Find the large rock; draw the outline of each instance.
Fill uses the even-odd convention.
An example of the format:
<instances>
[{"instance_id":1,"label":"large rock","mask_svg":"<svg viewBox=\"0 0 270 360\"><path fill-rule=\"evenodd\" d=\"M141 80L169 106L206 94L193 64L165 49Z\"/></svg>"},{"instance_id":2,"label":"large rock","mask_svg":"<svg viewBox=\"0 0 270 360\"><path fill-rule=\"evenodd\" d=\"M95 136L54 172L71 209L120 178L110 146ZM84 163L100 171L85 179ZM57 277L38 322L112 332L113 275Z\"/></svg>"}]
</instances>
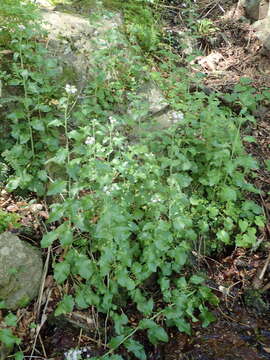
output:
<instances>
[{"instance_id":1,"label":"large rock","mask_svg":"<svg viewBox=\"0 0 270 360\"><path fill-rule=\"evenodd\" d=\"M62 72L68 83L74 83L81 89L85 87L91 80L96 78L103 71L106 75L106 81L118 79L123 71L129 71L130 68L138 66L141 60L134 51L121 31L122 21L122 17L120 13L108 11L102 8L91 9L92 11L89 18L85 18L80 15L56 11L43 10L42 13L45 29L48 33L48 48L52 56L59 60ZM137 95L141 99L140 104L146 109L146 113L153 114L166 108L167 104L161 92L150 78L146 72L142 71L139 79L136 79L136 83L140 88ZM136 107L135 103L131 103L127 110L129 112L135 105L134 112L136 112ZM145 65L141 63L141 69Z\"/></svg>"},{"instance_id":2,"label":"large rock","mask_svg":"<svg viewBox=\"0 0 270 360\"><path fill-rule=\"evenodd\" d=\"M256 36L261 40L265 48L270 51L270 16L267 16L265 19L257 21L252 25L256 32Z\"/></svg>"},{"instance_id":3,"label":"large rock","mask_svg":"<svg viewBox=\"0 0 270 360\"><path fill-rule=\"evenodd\" d=\"M38 250L33 247L29 244L21 240L16 236L9 232L0 233L0 299L4 300L5 304L9 309L14 310L19 307L27 305L31 300L35 298L38 294L41 282L43 266L41 255Z\"/></svg>"},{"instance_id":4,"label":"large rock","mask_svg":"<svg viewBox=\"0 0 270 360\"><path fill-rule=\"evenodd\" d=\"M246 15L247 17L251 19L256 21L257 20L264 19L268 15L269 5L269 0L245 0L243 6L244 4Z\"/></svg>"}]
</instances>

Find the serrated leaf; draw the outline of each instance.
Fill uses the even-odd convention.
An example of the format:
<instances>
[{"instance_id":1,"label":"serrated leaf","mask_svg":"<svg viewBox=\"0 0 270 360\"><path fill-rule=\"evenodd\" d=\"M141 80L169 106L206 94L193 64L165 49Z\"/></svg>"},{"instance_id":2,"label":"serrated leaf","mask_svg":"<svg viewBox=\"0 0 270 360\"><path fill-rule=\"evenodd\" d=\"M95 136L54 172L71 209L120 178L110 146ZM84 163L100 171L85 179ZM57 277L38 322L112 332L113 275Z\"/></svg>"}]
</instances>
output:
<instances>
[{"instance_id":1,"label":"serrated leaf","mask_svg":"<svg viewBox=\"0 0 270 360\"><path fill-rule=\"evenodd\" d=\"M230 237L228 233L229 232L227 232L224 230L219 230L217 233L217 238L221 241L226 244L229 244L230 242Z\"/></svg>"},{"instance_id":2,"label":"serrated leaf","mask_svg":"<svg viewBox=\"0 0 270 360\"><path fill-rule=\"evenodd\" d=\"M66 181L62 180L59 180L52 183L49 185L47 195L49 196L58 194L63 193L66 191Z\"/></svg>"},{"instance_id":3,"label":"serrated leaf","mask_svg":"<svg viewBox=\"0 0 270 360\"><path fill-rule=\"evenodd\" d=\"M110 348L115 349L122 343L125 337L124 335L121 335L114 337L110 340L109 344L108 344Z\"/></svg>"},{"instance_id":4,"label":"serrated leaf","mask_svg":"<svg viewBox=\"0 0 270 360\"><path fill-rule=\"evenodd\" d=\"M124 341L124 346L126 347L128 351L133 353L136 357L137 358L141 360L145 360L147 359L146 356L143 345L137 341L133 339L128 339L125 343Z\"/></svg>"},{"instance_id":5,"label":"serrated leaf","mask_svg":"<svg viewBox=\"0 0 270 360\"><path fill-rule=\"evenodd\" d=\"M137 303L137 309L145 315L150 315L152 313L154 305L153 299L151 297L148 301L144 301L140 302Z\"/></svg>"},{"instance_id":6,"label":"serrated leaf","mask_svg":"<svg viewBox=\"0 0 270 360\"><path fill-rule=\"evenodd\" d=\"M31 121L31 127L36 130L39 131L45 131L45 128L43 123L41 119L35 119Z\"/></svg>"},{"instance_id":7,"label":"serrated leaf","mask_svg":"<svg viewBox=\"0 0 270 360\"><path fill-rule=\"evenodd\" d=\"M73 233L70 228L67 228L64 232L59 235L60 244L64 247L64 246L68 246L72 244L73 240Z\"/></svg>"},{"instance_id":8,"label":"serrated leaf","mask_svg":"<svg viewBox=\"0 0 270 360\"><path fill-rule=\"evenodd\" d=\"M62 300L58 305L55 311L55 316L58 316L62 314L66 314L72 312L74 305L74 301L72 296L70 295L64 295L63 299Z\"/></svg>"},{"instance_id":9,"label":"serrated leaf","mask_svg":"<svg viewBox=\"0 0 270 360\"><path fill-rule=\"evenodd\" d=\"M201 305L200 308L199 306L201 312L200 316L199 316L202 321L202 326L205 327L206 327L211 323L216 320L216 319L213 313L211 312L205 307Z\"/></svg>"},{"instance_id":10,"label":"serrated leaf","mask_svg":"<svg viewBox=\"0 0 270 360\"><path fill-rule=\"evenodd\" d=\"M164 342L168 342L169 338L167 332L162 327L157 325L156 327L153 327L147 331L150 342L155 345L160 341Z\"/></svg>"},{"instance_id":11,"label":"serrated leaf","mask_svg":"<svg viewBox=\"0 0 270 360\"><path fill-rule=\"evenodd\" d=\"M6 325L11 327L15 327L17 323L17 318L13 313L9 313L6 317L5 315L4 321Z\"/></svg>"},{"instance_id":12,"label":"serrated leaf","mask_svg":"<svg viewBox=\"0 0 270 360\"><path fill-rule=\"evenodd\" d=\"M46 248L50 246L58 237L58 236L57 232L53 231L51 232L49 232L44 235L43 236L43 237L40 244L42 248Z\"/></svg>"},{"instance_id":13,"label":"serrated leaf","mask_svg":"<svg viewBox=\"0 0 270 360\"><path fill-rule=\"evenodd\" d=\"M239 220L239 226L242 233L244 233L247 229L249 225L249 223L245 220Z\"/></svg>"},{"instance_id":14,"label":"serrated leaf","mask_svg":"<svg viewBox=\"0 0 270 360\"><path fill-rule=\"evenodd\" d=\"M144 319L140 321L139 325L140 329L150 329L155 327L158 326L156 322L154 320L148 319Z\"/></svg>"},{"instance_id":15,"label":"serrated leaf","mask_svg":"<svg viewBox=\"0 0 270 360\"><path fill-rule=\"evenodd\" d=\"M224 186L220 194L221 200L226 201L236 201L237 197L237 193L236 192L233 188L226 186L225 188Z\"/></svg>"},{"instance_id":16,"label":"serrated leaf","mask_svg":"<svg viewBox=\"0 0 270 360\"><path fill-rule=\"evenodd\" d=\"M175 318L177 319L174 319L174 322L176 326L180 332L183 332L189 335L191 335L191 327L189 323L183 319L179 318Z\"/></svg>"},{"instance_id":17,"label":"serrated leaf","mask_svg":"<svg viewBox=\"0 0 270 360\"><path fill-rule=\"evenodd\" d=\"M114 327L117 334L119 334L123 333L123 325L127 325L128 323L128 319L126 315L124 314L118 315L120 314L113 314L112 316L114 323Z\"/></svg>"},{"instance_id":18,"label":"serrated leaf","mask_svg":"<svg viewBox=\"0 0 270 360\"><path fill-rule=\"evenodd\" d=\"M126 288L131 291L132 290L134 290L136 285L135 284L134 280L133 280L129 277L126 275L124 274L117 279L118 282L121 286Z\"/></svg>"},{"instance_id":19,"label":"serrated leaf","mask_svg":"<svg viewBox=\"0 0 270 360\"><path fill-rule=\"evenodd\" d=\"M66 280L70 273L70 264L65 261L58 263L54 265L54 277L56 281L60 284L64 282Z\"/></svg>"},{"instance_id":20,"label":"serrated leaf","mask_svg":"<svg viewBox=\"0 0 270 360\"><path fill-rule=\"evenodd\" d=\"M4 329L0 329L0 345L1 343L4 344L7 348L11 348L14 346L12 345L18 344L16 345L20 344L21 340L22 339L17 338L12 332L10 328L2 328Z\"/></svg>"},{"instance_id":21,"label":"serrated leaf","mask_svg":"<svg viewBox=\"0 0 270 360\"><path fill-rule=\"evenodd\" d=\"M90 279L93 273L93 265L90 259L85 259L87 258L81 259L79 258L77 263L76 261L76 267L78 272L81 277L87 280Z\"/></svg>"},{"instance_id":22,"label":"serrated leaf","mask_svg":"<svg viewBox=\"0 0 270 360\"><path fill-rule=\"evenodd\" d=\"M46 161L46 164L53 162L53 163L60 164L64 164L66 159L68 155L68 149L64 148L60 148L56 153L55 156Z\"/></svg>"}]
</instances>

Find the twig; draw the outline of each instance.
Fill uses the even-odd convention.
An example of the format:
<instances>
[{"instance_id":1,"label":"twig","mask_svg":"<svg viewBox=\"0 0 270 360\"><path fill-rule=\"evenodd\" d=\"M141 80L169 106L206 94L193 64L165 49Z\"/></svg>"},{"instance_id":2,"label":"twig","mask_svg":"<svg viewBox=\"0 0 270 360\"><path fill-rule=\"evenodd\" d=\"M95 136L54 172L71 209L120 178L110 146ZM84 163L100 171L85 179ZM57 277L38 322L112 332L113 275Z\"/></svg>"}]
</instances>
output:
<instances>
[{"instance_id":1,"label":"twig","mask_svg":"<svg viewBox=\"0 0 270 360\"><path fill-rule=\"evenodd\" d=\"M259 280L262 280L264 276L270 261L270 251L269 253L265 263L260 275L259 276Z\"/></svg>"},{"instance_id":2,"label":"twig","mask_svg":"<svg viewBox=\"0 0 270 360\"><path fill-rule=\"evenodd\" d=\"M36 330L36 334L33 345L32 350L30 356L31 359L33 354L34 353L37 341L37 340L39 336L40 331L47 319L46 311L48 306L48 304L52 290L50 289L48 293L46 303L43 310L43 314L42 315L40 324L38 325Z\"/></svg>"},{"instance_id":3,"label":"twig","mask_svg":"<svg viewBox=\"0 0 270 360\"><path fill-rule=\"evenodd\" d=\"M46 352L42 339L40 334L38 335L39 339L42 349L45 359L47 359L48 358Z\"/></svg>"},{"instance_id":4,"label":"twig","mask_svg":"<svg viewBox=\"0 0 270 360\"><path fill-rule=\"evenodd\" d=\"M38 318L39 317L42 300L43 293L45 284L46 277L47 275L49 262L51 250L51 246L49 246L45 263L43 273L42 280L39 293L38 304L36 317Z\"/></svg>"}]
</instances>

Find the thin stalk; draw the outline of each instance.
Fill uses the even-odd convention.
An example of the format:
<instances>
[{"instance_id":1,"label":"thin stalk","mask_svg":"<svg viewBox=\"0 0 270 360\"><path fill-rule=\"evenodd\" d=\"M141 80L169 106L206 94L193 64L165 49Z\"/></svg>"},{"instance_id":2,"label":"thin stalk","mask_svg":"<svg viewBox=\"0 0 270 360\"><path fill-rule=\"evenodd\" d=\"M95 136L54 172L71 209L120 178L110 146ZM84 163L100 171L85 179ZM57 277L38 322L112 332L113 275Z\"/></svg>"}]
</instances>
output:
<instances>
[{"instance_id":1,"label":"thin stalk","mask_svg":"<svg viewBox=\"0 0 270 360\"><path fill-rule=\"evenodd\" d=\"M127 340L134 335L137 331L141 329L140 326L138 326L128 335L118 344L117 348L125 342ZM162 314L166 309L163 309L151 317L150 320L153 320ZM101 357L103 358L113 353L116 349L116 348L110 350ZM171 304L170 307L174 306L176 304Z\"/></svg>"},{"instance_id":2,"label":"thin stalk","mask_svg":"<svg viewBox=\"0 0 270 360\"><path fill-rule=\"evenodd\" d=\"M65 107L64 118L65 137L66 144L67 156L67 166L69 166L70 162L69 142L68 133L68 108L69 100L70 96L68 94L67 103ZM70 198L71 184L71 179L69 175L68 176L68 194Z\"/></svg>"},{"instance_id":3,"label":"thin stalk","mask_svg":"<svg viewBox=\"0 0 270 360\"><path fill-rule=\"evenodd\" d=\"M25 77L23 77L23 81L24 93L25 103L24 105L26 109L26 113L28 124L30 136L31 148L32 154L34 158L35 155L34 144L33 137L33 133L31 125L31 120L29 108L27 101L28 97L26 82L26 81ZM19 48L20 60L21 69L24 69L24 65L22 51L22 37L20 37L20 44Z\"/></svg>"}]
</instances>

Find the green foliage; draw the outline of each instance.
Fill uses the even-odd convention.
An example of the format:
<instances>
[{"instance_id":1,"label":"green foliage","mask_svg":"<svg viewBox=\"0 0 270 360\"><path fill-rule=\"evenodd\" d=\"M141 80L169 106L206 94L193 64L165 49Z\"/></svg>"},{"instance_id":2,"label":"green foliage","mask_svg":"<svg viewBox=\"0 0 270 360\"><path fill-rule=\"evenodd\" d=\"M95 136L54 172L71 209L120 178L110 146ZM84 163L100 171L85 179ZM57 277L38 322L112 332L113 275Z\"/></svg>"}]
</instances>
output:
<instances>
[{"instance_id":1,"label":"green foliage","mask_svg":"<svg viewBox=\"0 0 270 360\"><path fill-rule=\"evenodd\" d=\"M1 210L0 211L0 233L1 233L12 228L17 228L21 225L18 222L20 218L19 215L13 213L9 213L5 211Z\"/></svg>"},{"instance_id":2,"label":"green foliage","mask_svg":"<svg viewBox=\"0 0 270 360\"><path fill-rule=\"evenodd\" d=\"M253 119L250 113L255 105L253 100L245 101L254 91L243 79L227 100L237 101L243 108L238 116L222 106L214 95L208 97L200 91L190 94L187 70L174 66L174 55L168 52L160 54L169 60L161 64L161 71L152 72L151 77L163 89L177 120L167 130L159 130L154 118L147 118L139 96L134 95L143 83L148 68L142 64L141 50L134 46L136 61L131 61L122 49L99 51L93 72L98 74L78 98L76 89L68 84L65 89L57 77L57 64L46 57L46 49L34 38L41 33L38 24L27 9L20 19L31 17L31 27L26 21L23 28L15 27L10 33L9 49L13 52L12 67L8 67L3 80L5 87L10 88L16 97L4 97L7 103L12 100L13 106L7 110L14 144L5 150L3 156L14 171L8 182L8 189L24 188L51 199L49 223L56 229L44 234L40 247L47 248L56 242L65 249L61 263L56 257L53 267L55 280L60 284L73 280L72 292L64 296L55 311L56 315L71 312L74 307L82 309L92 307L112 320L115 335L109 342L110 349L103 359L122 359L114 353L119 346L124 346L139 359L146 359L145 351L134 335L139 331L145 331L152 344L169 341L165 327L176 326L179 331L191 334L191 323L200 320L205 327L215 319L206 306L217 304L218 299L205 284L204 274L190 274L189 266L193 259L192 250L208 253L220 251L227 245L248 247L255 246L257 230L265 224L261 210L254 202L246 200L246 192L259 193L246 179L257 166L253 158L245 153L240 136L241 127ZM126 27L133 45L140 44L144 51L151 52L158 42L158 36L148 14L139 22L141 1L129 2L125 2L125 13L130 22ZM127 303L137 309L140 320L135 328L125 312ZM133 114L123 111L131 100L139 104ZM8 342L16 342L9 330L0 335ZM129 141L135 128L139 130L135 141ZM108 74L101 66L109 60ZM143 13L151 10L142 8Z\"/></svg>"}]
</instances>

